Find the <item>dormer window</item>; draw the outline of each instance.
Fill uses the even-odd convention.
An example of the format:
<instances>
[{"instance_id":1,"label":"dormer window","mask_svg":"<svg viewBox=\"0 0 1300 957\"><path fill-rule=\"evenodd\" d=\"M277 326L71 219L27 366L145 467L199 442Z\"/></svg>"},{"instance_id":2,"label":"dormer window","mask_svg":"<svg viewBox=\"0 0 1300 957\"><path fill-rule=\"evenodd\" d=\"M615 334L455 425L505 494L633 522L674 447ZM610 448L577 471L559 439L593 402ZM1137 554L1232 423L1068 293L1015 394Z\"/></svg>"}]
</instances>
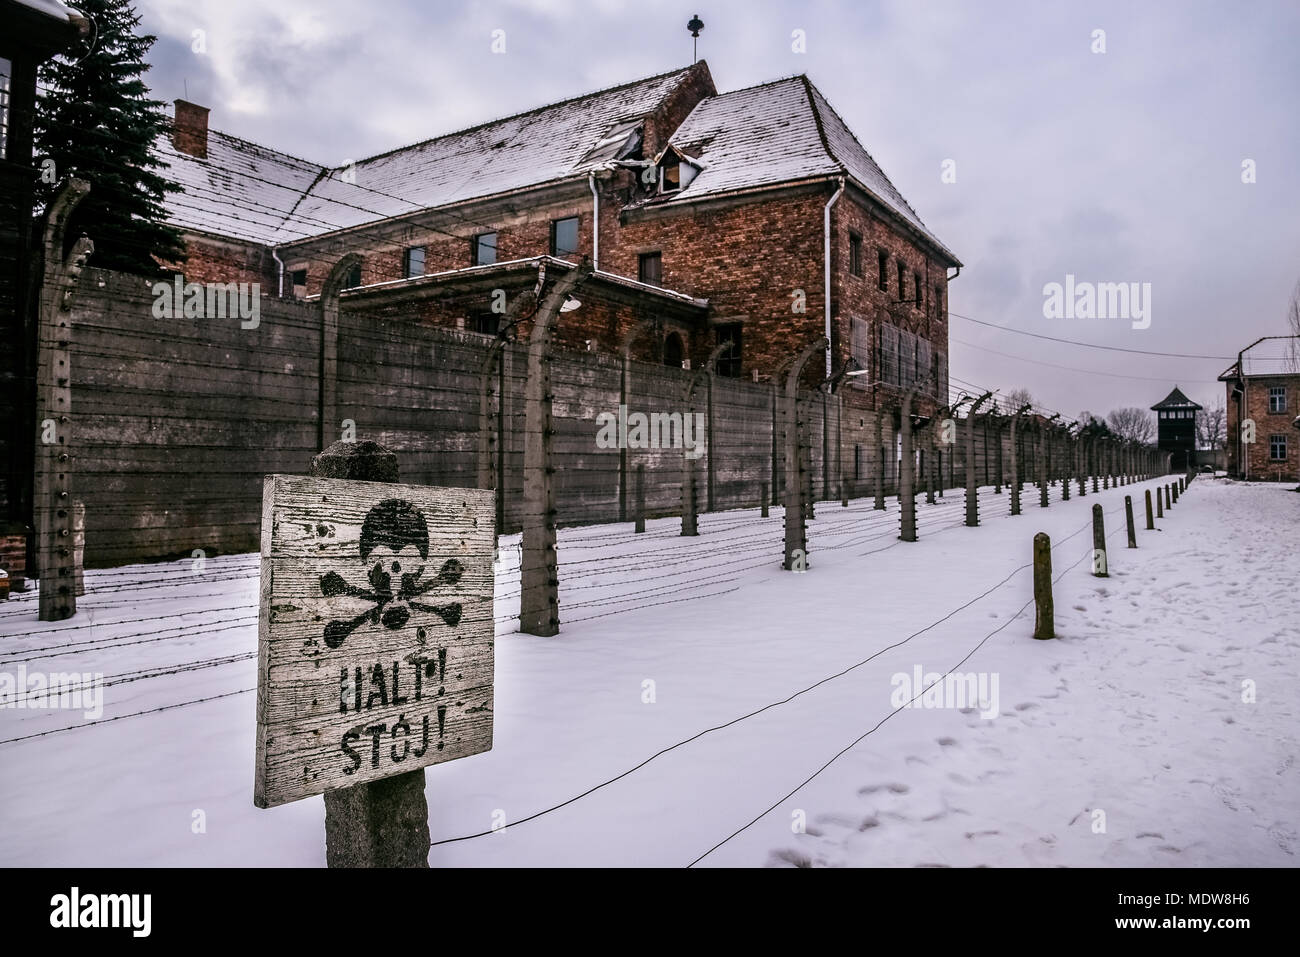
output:
<instances>
[{"instance_id":1,"label":"dormer window","mask_svg":"<svg viewBox=\"0 0 1300 957\"><path fill-rule=\"evenodd\" d=\"M664 151L659 161L659 190L661 194L675 193L688 186L701 169L698 165L670 144Z\"/></svg>"}]
</instances>

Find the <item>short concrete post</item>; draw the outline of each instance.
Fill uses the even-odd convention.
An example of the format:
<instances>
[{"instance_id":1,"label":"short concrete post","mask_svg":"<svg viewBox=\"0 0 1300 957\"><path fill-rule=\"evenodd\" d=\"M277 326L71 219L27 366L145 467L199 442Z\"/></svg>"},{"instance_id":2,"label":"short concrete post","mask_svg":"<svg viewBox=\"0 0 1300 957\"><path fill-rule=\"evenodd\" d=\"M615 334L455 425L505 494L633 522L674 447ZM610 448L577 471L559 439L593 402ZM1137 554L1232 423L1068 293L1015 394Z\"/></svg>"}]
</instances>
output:
<instances>
[{"instance_id":1,"label":"short concrete post","mask_svg":"<svg viewBox=\"0 0 1300 957\"><path fill-rule=\"evenodd\" d=\"M1152 500L1151 491L1149 488L1144 491L1145 499L1145 504L1146 530L1154 530L1155 526L1152 508Z\"/></svg>"},{"instance_id":2,"label":"short concrete post","mask_svg":"<svg viewBox=\"0 0 1300 957\"><path fill-rule=\"evenodd\" d=\"M1135 525L1132 502L1132 497L1126 494L1125 499L1126 520L1128 543L1128 548L1137 548Z\"/></svg>"},{"instance_id":3,"label":"short concrete post","mask_svg":"<svg viewBox=\"0 0 1300 957\"><path fill-rule=\"evenodd\" d=\"M760 494L761 517L765 518L769 517L769 488L767 480L765 479L761 481Z\"/></svg>"},{"instance_id":4,"label":"short concrete post","mask_svg":"<svg viewBox=\"0 0 1300 957\"><path fill-rule=\"evenodd\" d=\"M645 533L645 467L644 463L639 463L636 468L635 476L634 497L635 521L634 533Z\"/></svg>"},{"instance_id":5,"label":"short concrete post","mask_svg":"<svg viewBox=\"0 0 1300 957\"><path fill-rule=\"evenodd\" d=\"M842 507L847 508L849 504L849 496L847 483L841 480L840 487L840 494L842 505Z\"/></svg>"},{"instance_id":6,"label":"short concrete post","mask_svg":"<svg viewBox=\"0 0 1300 957\"><path fill-rule=\"evenodd\" d=\"M1033 537L1033 588L1036 609L1034 639L1055 639L1054 624L1054 605L1052 591L1052 571L1050 538L1046 533L1040 532Z\"/></svg>"},{"instance_id":7,"label":"short concrete post","mask_svg":"<svg viewBox=\"0 0 1300 957\"><path fill-rule=\"evenodd\" d=\"M335 868L427 868L430 839L424 768L366 783L324 792L327 867ZM397 455L375 442L336 442L313 459L309 474L318 477L392 483L398 481Z\"/></svg>"},{"instance_id":8,"label":"short concrete post","mask_svg":"<svg viewBox=\"0 0 1300 957\"><path fill-rule=\"evenodd\" d=\"M1163 498L1160 487L1158 485L1155 490L1156 516L1158 518L1163 518L1164 513L1163 504Z\"/></svg>"},{"instance_id":9,"label":"short concrete post","mask_svg":"<svg viewBox=\"0 0 1300 957\"><path fill-rule=\"evenodd\" d=\"M1098 577L1108 577L1106 554L1106 539L1104 527L1104 516L1102 507L1100 503L1092 505L1093 529L1093 576Z\"/></svg>"}]
</instances>

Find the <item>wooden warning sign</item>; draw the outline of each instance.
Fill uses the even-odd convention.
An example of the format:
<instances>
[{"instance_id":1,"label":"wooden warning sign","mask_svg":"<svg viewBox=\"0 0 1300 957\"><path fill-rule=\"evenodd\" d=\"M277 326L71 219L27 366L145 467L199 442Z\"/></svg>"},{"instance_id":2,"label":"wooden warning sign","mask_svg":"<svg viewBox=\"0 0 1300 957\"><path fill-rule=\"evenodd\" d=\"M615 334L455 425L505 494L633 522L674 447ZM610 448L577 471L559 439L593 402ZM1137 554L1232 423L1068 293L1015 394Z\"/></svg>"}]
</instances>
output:
<instances>
[{"instance_id":1,"label":"wooden warning sign","mask_svg":"<svg viewBox=\"0 0 1300 957\"><path fill-rule=\"evenodd\" d=\"M255 805L264 808L490 750L492 742L494 636L493 603L494 493L490 490L442 488L273 474L266 478L263 505Z\"/></svg>"}]
</instances>

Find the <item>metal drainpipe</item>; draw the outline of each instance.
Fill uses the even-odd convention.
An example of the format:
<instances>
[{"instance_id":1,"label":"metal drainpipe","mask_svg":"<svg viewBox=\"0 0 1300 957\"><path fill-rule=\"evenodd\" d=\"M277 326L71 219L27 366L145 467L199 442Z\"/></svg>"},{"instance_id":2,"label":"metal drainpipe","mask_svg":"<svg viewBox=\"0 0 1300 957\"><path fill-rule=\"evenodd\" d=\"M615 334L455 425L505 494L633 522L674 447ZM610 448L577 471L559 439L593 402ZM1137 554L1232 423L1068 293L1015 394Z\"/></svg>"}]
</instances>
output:
<instances>
[{"instance_id":1,"label":"metal drainpipe","mask_svg":"<svg viewBox=\"0 0 1300 957\"><path fill-rule=\"evenodd\" d=\"M284 282L285 264L280 258L275 248L271 246L271 254L273 259L278 265L278 297L283 298L283 288Z\"/></svg>"},{"instance_id":2,"label":"metal drainpipe","mask_svg":"<svg viewBox=\"0 0 1300 957\"><path fill-rule=\"evenodd\" d=\"M592 262L593 270L599 269L599 201L594 171L589 173L589 185L593 199L593 235Z\"/></svg>"},{"instance_id":3,"label":"metal drainpipe","mask_svg":"<svg viewBox=\"0 0 1300 957\"><path fill-rule=\"evenodd\" d=\"M846 179L842 176L839 180L839 187L826 204L824 212L824 332L827 342L825 362L827 380L832 377L832 344L831 289L831 209L845 189Z\"/></svg>"}]
</instances>

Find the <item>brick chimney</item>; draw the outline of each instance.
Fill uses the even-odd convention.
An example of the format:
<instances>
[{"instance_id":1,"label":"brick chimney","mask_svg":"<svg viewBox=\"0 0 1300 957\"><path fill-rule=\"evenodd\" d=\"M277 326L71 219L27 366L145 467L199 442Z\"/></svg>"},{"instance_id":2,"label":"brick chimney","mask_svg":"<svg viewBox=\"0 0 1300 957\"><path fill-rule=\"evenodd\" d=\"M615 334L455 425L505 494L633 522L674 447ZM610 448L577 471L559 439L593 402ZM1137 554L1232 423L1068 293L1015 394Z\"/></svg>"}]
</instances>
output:
<instances>
[{"instance_id":1,"label":"brick chimney","mask_svg":"<svg viewBox=\"0 0 1300 957\"><path fill-rule=\"evenodd\" d=\"M173 146L177 151L200 158L207 159L208 122L209 108L176 98L172 138Z\"/></svg>"}]
</instances>

